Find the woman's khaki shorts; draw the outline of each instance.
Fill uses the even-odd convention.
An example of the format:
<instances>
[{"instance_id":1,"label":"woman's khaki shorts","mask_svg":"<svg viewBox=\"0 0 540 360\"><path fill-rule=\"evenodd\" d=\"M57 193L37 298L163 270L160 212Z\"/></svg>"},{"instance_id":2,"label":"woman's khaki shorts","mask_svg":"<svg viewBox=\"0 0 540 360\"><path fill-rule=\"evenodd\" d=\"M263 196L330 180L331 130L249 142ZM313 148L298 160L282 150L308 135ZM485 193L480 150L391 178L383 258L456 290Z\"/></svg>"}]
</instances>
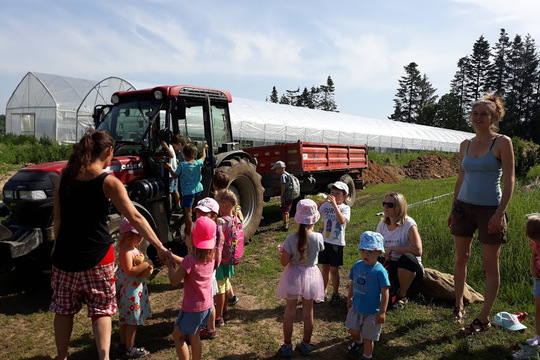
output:
<instances>
[{"instance_id":1,"label":"woman's khaki shorts","mask_svg":"<svg viewBox=\"0 0 540 360\"><path fill-rule=\"evenodd\" d=\"M506 234L507 230L507 215L504 216L504 225L501 232L492 234L488 233L488 226L489 220L497 210L498 206L486 206L469 204L458 200L453 206L451 214L451 234L455 236L466 237L472 237L478 228L478 237L479 241L485 244L501 244L507 242Z\"/></svg>"}]
</instances>

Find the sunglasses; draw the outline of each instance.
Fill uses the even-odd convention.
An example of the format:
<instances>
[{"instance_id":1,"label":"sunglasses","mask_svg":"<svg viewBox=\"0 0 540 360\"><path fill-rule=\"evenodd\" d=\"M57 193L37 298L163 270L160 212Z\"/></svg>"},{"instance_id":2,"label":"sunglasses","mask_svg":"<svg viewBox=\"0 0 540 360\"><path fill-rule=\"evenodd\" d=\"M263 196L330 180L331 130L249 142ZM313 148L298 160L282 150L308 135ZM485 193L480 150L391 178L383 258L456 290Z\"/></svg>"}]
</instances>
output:
<instances>
[{"instance_id":1,"label":"sunglasses","mask_svg":"<svg viewBox=\"0 0 540 360\"><path fill-rule=\"evenodd\" d=\"M383 200L382 205L384 207L389 208L391 209L395 207L395 203L388 202L384 202Z\"/></svg>"}]
</instances>

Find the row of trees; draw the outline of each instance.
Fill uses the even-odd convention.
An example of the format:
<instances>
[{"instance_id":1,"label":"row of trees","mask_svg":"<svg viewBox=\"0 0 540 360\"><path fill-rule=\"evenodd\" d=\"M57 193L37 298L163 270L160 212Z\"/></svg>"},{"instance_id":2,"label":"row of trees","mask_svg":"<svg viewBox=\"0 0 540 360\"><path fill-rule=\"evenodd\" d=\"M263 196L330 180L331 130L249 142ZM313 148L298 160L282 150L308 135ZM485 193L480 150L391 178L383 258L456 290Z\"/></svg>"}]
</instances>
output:
<instances>
[{"instance_id":1,"label":"row of trees","mask_svg":"<svg viewBox=\"0 0 540 360\"><path fill-rule=\"evenodd\" d=\"M388 119L453 129L471 131L468 116L471 102L480 98L486 93L495 93L501 96L505 102L506 114L500 125L501 131L509 136L516 136L540 143L540 60L534 40L529 34L524 38L517 34L512 41L505 29L501 29L498 41L493 47L482 35L475 43L471 54L459 59L455 75L450 84L450 91L439 98L436 93L426 74L421 75L417 64L413 62L404 67L406 75L399 79L399 85L394 102L394 112Z\"/></svg>"},{"instance_id":2,"label":"row of trees","mask_svg":"<svg viewBox=\"0 0 540 360\"><path fill-rule=\"evenodd\" d=\"M313 109L320 109L320 110L337 112L337 106L334 99L335 86L331 76L328 76L326 84L318 86L312 86L310 91L305 87L301 93L299 88L295 90L288 90L279 97L276 87L274 85L270 97L265 100L274 103L284 104L302 107L307 107Z\"/></svg>"}]
</instances>

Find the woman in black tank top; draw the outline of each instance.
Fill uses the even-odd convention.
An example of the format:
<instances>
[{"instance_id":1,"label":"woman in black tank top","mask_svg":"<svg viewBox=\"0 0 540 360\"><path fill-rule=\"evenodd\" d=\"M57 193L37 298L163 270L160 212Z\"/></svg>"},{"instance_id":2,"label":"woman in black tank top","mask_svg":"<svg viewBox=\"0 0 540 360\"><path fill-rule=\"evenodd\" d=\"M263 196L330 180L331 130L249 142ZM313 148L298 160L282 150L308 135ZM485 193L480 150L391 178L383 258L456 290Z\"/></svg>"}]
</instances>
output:
<instances>
[{"instance_id":1,"label":"woman in black tank top","mask_svg":"<svg viewBox=\"0 0 540 360\"><path fill-rule=\"evenodd\" d=\"M59 186L55 189L54 206L54 227L55 243L53 248L51 282L53 293L50 308L55 313L54 324L56 345L58 353L57 359L66 359L73 325L73 316L81 310L83 298L87 304L89 316L92 320L92 328L100 359L109 359L109 354L112 326L111 316L116 313L114 270L114 253L112 249L113 240L109 234L107 223L109 205L111 201L116 209L127 218L136 230L157 249L161 261L167 264L171 261L171 256L156 235L147 221L137 210L129 198L126 189L120 180L104 171L109 165L113 156L114 140L107 131L90 131L84 135L74 149L62 174Z\"/></svg>"}]
</instances>

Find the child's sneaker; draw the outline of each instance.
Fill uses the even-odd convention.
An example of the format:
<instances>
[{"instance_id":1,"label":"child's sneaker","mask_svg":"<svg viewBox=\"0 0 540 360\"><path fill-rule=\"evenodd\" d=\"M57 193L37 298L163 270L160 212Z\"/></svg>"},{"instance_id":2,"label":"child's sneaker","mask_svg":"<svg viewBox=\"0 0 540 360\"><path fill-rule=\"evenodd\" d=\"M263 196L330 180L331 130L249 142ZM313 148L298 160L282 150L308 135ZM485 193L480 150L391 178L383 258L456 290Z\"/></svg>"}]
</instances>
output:
<instances>
[{"instance_id":1,"label":"child's sneaker","mask_svg":"<svg viewBox=\"0 0 540 360\"><path fill-rule=\"evenodd\" d=\"M200 339L214 339L217 335L217 331L215 330L208 330L207 328L203 328L199 333Z\"/></svg>"},{"instance_id":2,"label":"child's sneaker","mask_svg":"<svg viewBox=\"0 0 540 360\"><path fill-rule=\"evenodd\" d=\"M303 342L299 342L296 346L296 350L302 353L302 355L306 355L306 356L311 354L313 346L312 344L307 344L302 341Z\"/></svg>"},{"instance_id":3,"label":"child's sneaker","mask_svg":"<svg viewBox=\"0 0 540 360\"><path fill-rule=\"evenodd\" d=\"M293 351L292 344L282 344L280 347L279 351L283 357L291 357Z\"/></svg>"},{"instance_id":4,"label":"child's sneaker","mask_svg":"<svg viewBox=\"0 0 540 360\"><path fill-rule=\"evenodd\" d=\"M131 348L126 350L126 356L130 358L135 358L133 359L142 358L148 356L150 353L143 347L138 347L134 346Z\"/></svg>"},{"instance_id":5,"label":"child's sneaker","mask_svg":"<svg viewBox=\"0 0 540 360\"><path fill-rule=\"evenodd\" d=\"M228 311L224 311L226 312L223 312L222 317L224 321L226 321L230 320L230 313L229 315Z\"/></svg>"},{"instance_id":6,"label":"child's sneaker","mask_svg":"<svg viewBox=\"0 0 540 360\"><path fill-rule=\"evenodd\" d=\"M221 317L215 320L215 326L217 327L221 327L225 325L225 323L222 317Z\"/></svg>"},{"instance_id":7,"label":"child's sneaker","mask_svg":"<svg viewBox=\"0 0 540 360\"><path fill-rule=\"evenodd\" d=\"M331 300L331 305L336 306L340 304L340 295L338 294L333 294Z\"/></svg>"},{"instance_id":8,"label":"child's sneaker","mask_svg":"<svg viewBox=\"0 0 540 360\"><path fill-rule=\"evenodd\" d=\"M362 347L362 344L358 344L357 342L353 342L348 346L347 351L347 356L349 359L353 359L357 360L359 356L360 351Z\"/></svg>"},{"instance_id":9,"label":"child's sneaker","mask_svg":"<svg viewBox=\"0 0 540 360\"><path fill-rule=\"evenodd\" d=\"M237 304L239 300L239 298L235 295L231 297L228 300L228 304L229 306L233 306Z\"/></svg>"}]
</instances>

